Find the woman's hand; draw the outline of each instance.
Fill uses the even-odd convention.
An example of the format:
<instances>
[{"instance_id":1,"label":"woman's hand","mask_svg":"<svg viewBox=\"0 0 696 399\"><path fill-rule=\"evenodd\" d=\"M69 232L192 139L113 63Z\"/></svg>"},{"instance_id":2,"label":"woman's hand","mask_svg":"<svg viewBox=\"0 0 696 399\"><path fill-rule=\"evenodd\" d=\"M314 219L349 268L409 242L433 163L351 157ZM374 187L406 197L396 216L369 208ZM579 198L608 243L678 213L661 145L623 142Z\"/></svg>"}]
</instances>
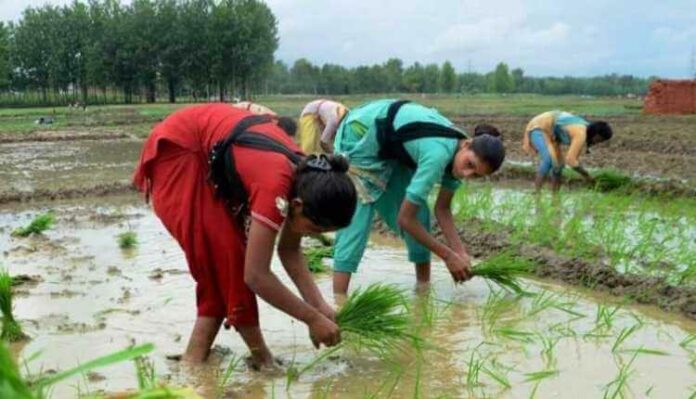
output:
<instances>
[{"instance_id":1,"label":"woman's hand","mask_svg":"<svg viewBox=\"0 0 696 399\"><path fill-rule=\"evenodd\" d=\"M468 280L472 277L471 270L471 262L468 254L464 253L465 257L453 251L451 251L448 256L444 259L445 263L453 278L456 283L461 283Z\"/></svg>"},{"instance_id":2,"label":"woman's hand","mask_svg":"<svg viewBox=\"0 0 696 399\"><path fill-rule=\"evenodd\" d=\"M339 326L321 313L317 312L315 316L308 322L310 337L315 347L319 350L321 344L331 348L341 342Z\"/></svg>"},{"instance_id":3,"label":"woman's hand","mask_svg":"<svg viewBox=\"0 0 696 399\"><path fill-rule=\"evenodd\" d=\"M319 312L330 320L335 322L337 313L335 309L327 303L323 301L316 307Z\"/></svg>"}]
</instances>

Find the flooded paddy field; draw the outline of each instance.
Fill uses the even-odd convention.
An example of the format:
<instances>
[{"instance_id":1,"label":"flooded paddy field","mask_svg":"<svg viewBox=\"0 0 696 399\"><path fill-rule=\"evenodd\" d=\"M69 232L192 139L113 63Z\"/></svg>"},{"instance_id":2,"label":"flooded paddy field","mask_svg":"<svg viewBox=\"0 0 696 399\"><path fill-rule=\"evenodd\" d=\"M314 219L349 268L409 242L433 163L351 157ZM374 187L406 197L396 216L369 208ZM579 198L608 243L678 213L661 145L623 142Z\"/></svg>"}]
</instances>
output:
<instances>
[{"instance_id":1,"label":"flooded paddy field","mask_svg":"<svg viewBox=\"0 0 696 399\"><path fill-rule=\"evenodd\" d=\"M696 393L696 202L688 190L677 196L595 192L575 183L557 196L532 194L529 176L511 177L504 173L496 180L468 184L457 193L455 211L462 239L478 262L507 252L525 258L538 267L523 283L534 296L514 296L478 278L456 287L442 262L435 261L430 291L415 286L414 272L400 243L378 225L352 288L364 287L376 282L394 284L408 293L413 330L422 333L427 343L382 360L368 353L343 350L316 364L289 384L288 371L305 367L326 352L313 349L305 326L260 301L261 321L269 346L283 364L274 372L254 372L243 365L247 350L235 332L221 331L211 360L204 366L192 367L175 360L184 350L195 316L194 285L179 247L130 187L130 177L149 128L174 108L150 106L136 110L132 107L96 108L83 115L58 116L55 127L44 129L31 125L37 114L0 115L0 263L19 283L13 288L15 315L31 339L13 344L11 350L29 379L63 370L132 345L154 343L155 349L150 355L159 382L170 387L189 387L205 398L416 398L600 398L689 398ZM694 188L696 123L693 117L654 117L582 107L586 113L604 117L615 126L616 139L582 157L591 168L615 168L629 175L668 180ZM466 108L456 101L438 99L435 104L467 130L484 121L501 126L511 164L530 162L519 150L524 124L542 106L489 113L480 108ZM139 386L133 362L123 362L76 376L55 386L50 398L88 397L97 393L120 399ZM55 216L55 226L39 236L11 237L11 232L50 210ZM300 111L304 98L270 104L287 114ZM315 275L322 294L331 299L331 273ZM138 243L133 249L119 249L119 234L131 232ZM276 258L272 266L285 283L291 283Z\"/></svg>"},{"instance_id":2,"label":"flooded paddy field","mask_svg":"<svg viewBox=\"0 0 696 399\"><path fill-rule=\"evenodd\" d=\"M194 286L180 249L148 208L130 196L4 207L0 211L2 264L14 275L29 275L32 280L15 288L15 314L32 339L12 347L19 359L41 353L26 366L31 375L64 369L133 344L152 342L157 347L151 358L160 379L173 386L189 386L205 397L281 397L304 398L335 397L502 397L612 397L618 391L626 397L689 397L696 388L696 321L662 312L653 307L638 307L612 297L537 280L525 280L534 297L514 297L478 278L455 288L443 264L436 262L430 294L415 290L413 271L403 250L387 240L374 240L356 277L355 287L383 281L385 277L409 293L414 326L423 330L428 348L404 352L387 361L363 353L343 352L318 364L288 386L285 371L291 365L303 367L321 353L312 348L305 326L261 302L261 323L270 347L283 363L277 372L250 372L240 362L226 386L219 386L223 372L230 362L247 355L237 334L221 331L213 358L206 366L192 368L170 359L182 352L195 316ZM125 362L78 377L56 387L52 397L65 398L96 392L119 393L137 386L133 364ZM56 226L41 236L14 238L8 233L49 209L56 214ZM137 248L120 250L116 236L126 230L137 233ZM315 277L324 295L331 298L330 273ZM276 259L272 267L289 283Z\"/></svg>"}]
</instances>

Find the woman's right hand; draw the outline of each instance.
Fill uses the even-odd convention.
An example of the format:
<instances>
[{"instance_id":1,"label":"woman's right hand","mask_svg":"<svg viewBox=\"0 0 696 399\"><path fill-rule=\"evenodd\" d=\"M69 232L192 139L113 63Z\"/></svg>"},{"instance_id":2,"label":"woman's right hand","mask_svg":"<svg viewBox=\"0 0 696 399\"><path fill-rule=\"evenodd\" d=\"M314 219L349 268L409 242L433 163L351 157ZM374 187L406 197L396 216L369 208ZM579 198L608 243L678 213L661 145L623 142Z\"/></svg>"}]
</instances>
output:
<instances>
[{"instance_id":1,"label":"woman's right hand","mask_svg":"<svg viewBox=\"0 0 696 399\"><path fill-rule=\"evenodd\" d=\"M338 325L317 311L313 319L308 324L311 339L315 347L318 349L321 344L330 347L337 345L341 341L340 332Z\"/></svg>"},{"instance_id":2,"label":"woman's right hand","mask_svg":"<svg viewBox=\"0 0 696 399\"><path fill-rule=\"evenodd\" d=\"M446 259L444 259L445 263L453 278L456 283L461 283L468 280L472 277L471 272L471 263L469 258L460 255L453 251L451 251L448 255Z\"/></svg>"}]
</instances>

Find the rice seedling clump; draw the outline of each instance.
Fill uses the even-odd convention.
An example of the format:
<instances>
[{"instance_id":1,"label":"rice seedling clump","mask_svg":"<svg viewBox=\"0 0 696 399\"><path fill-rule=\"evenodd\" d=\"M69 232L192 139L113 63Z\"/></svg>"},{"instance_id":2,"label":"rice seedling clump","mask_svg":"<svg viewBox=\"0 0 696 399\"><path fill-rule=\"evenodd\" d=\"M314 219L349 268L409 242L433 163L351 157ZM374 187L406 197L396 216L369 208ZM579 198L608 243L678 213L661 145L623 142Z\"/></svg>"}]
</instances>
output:
<instances>
[{"instance_id":1,"label":"rice seedling clump","mask_svg":"<svg viewBox=\"0 0 696 399\"><path fill-rule=\"evenodd\" d=\"M633 183L632 178L616 170L610 169L606 169L598 172L593 175L593 178L595 182L595 188L599 191L612 191L630 187Z\"/></svg>"},{"instance_id":2,"label":"rice seedling clump","mask_svg":"<svg viewBox=\"0 0 696 399\"><path fill-rule=\"evenodd\" d=\"M24 227L16 229L12 232L12 236L23 237L27 237L33 234L41 234L53 226L55 221L55 215L51 212L39 215L32 220L30 224Z\"/></svg>"},{"instance_id":3,"label":"rice seedling clump","mask_svg":"<svg viewBox=\"0 0 696 399\"><path fill-rule=\"evenodd\" d=\"M532 272L535 265L531 262L514 255L510 252L502 252L489 258L472 268L472 272L473 276L482 277L492 281L507 290L519 294L526 294L526 292L522 287L519 278Z\"/></svg>"},{"instance_id":4,"label":"rice seedling clump","mask_svg":"<svg viewBox=\"0 0 696 399\"><path fill-rule=\"evenodd\" d=\"M121 249L128 249L133 248L138 245L137 237L136 233L132 231L128 231L122 233L118 235L118 244Z\"/></svg>"},{"instance_id":5,"label":"rice seedling clump","mask_svg":"<svg viewBox=\"0 0 696 399\"><path fill-rule=\"evenodd\" d=\"M360 349L365 349L379 355L386 355L403 347L409 341L413 342L416 337L410 333L410 320L405 293L392 285L372 284L363 290L359 289L352 293L338 312L336 320L341 330L343 341Z\"/></svg>"},{"instance_id":6,"label":"rice seedling clump","mask_svg":"<svg viewBox=\"0 0 696 399\"><path fill-rule=\"evenodd\" d=\"M12 284L13 280L7 271L0 271L0 310L2 314L2 331L0 337L2 340L12 342L18 341L27 337L23 332L19 323L15 319L12 312L13 307L12 302Z\"/></svg>"},{"instance_id":7,"label":"rice seedling clump","mask_svg":"<svg viewBox=\"0 0 696 399\"><path fill-rule=\"evenodd\" d=\"M309 269L311 273L324 273L329 271L328 267L323 264L323 259L333 257L333 247L311 247L306 249L305 249L304 253L307 263Z\"/></svg>"}]
</instances>

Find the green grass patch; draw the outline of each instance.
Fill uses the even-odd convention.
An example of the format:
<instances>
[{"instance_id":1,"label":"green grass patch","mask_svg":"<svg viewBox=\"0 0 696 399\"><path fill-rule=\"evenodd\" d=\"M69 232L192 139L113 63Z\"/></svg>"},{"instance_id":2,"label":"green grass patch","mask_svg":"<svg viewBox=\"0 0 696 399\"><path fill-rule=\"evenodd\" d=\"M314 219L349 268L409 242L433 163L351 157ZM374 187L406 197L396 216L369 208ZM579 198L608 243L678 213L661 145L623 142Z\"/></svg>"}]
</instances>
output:
<instances>
[{"instance_id":1,"label":"green grass patch","mask_svg":"<svg viewBox=\"0 0 696 399\"><path fill-rule=\"evenodd\" d=\"M54 225L55 221L55 215L51 212L50 212L36 216L30 223L30 224L24 227L16 229L12 232L12 236L19 237L27 237L33 234L38 235L49 229Z\"/></svg>"}]
</instances>

